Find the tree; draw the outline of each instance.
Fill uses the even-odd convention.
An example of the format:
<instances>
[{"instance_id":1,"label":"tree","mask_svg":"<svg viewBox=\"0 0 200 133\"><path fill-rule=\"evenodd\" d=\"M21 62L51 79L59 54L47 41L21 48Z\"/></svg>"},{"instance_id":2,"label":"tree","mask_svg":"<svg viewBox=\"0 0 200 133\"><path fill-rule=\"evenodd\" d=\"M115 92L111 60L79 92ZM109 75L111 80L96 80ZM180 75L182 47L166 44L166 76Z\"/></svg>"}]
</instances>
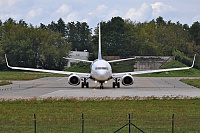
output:
<instances>
[{"instance_id":1,"label":"tree","mask_svg":"<svg viewBox=\"0 0 200 133\"><path fill-rule=\"evenodd\" d=\"M159 25L166 25L166 23L163 18L164 17L159 16L156 20L156 23Z\"/></svg>"},{"instance_id":2,"label":"tree","mask_svg":"<svg viewBox=\"0 0 200 133\"><path fill-rule=\"evenodd\" d=\"M195 41L197 45L200 45L200 24L198 21L194 23L193 24L190 28L189 31L193 40Z\"/></svg>"},{"instance_id":3,"label":"tree","mask_svg":"<svg viewBox=\"0 0 200 133\"><path fill-rule=\"evenodd\" d=\"M2 51L8 55L10 63L13 65L17 66L30 67L40 67L38 66L48 69L59 69L59 70L63 69L63 68L66 61L62 58L67 55L70 49L71 44L66 41L59 32L51 32L50 30L41 28L36 28L32 26L28 26L25 22L21 21L17 23L11 19L7 20L9 21L4 22L3 27L3 33L2 38L0 42L0 55Z\"/></svg>"},{"instance_id":4,"label":"tree","mask_svg":"<svg viewBox=\"0 0 200 133\"><path fill-rule=\"evenodd\" d=\"M61 37L66 37L66 25L64 21L63 22L62 18L58 18L60 19L56 22L58 23L56 23L52 21L50 25L49 23L48 27L47 25L48 29L49 29L54 32L58 32L63 36ZM42 25L40 27L44 29L45 28L44 25L40 24Z\"/></svg>"},{"instance_id":5,"label":"tree","mask_svg":"<svg viewBox=\"0 0 200 133\"><path fill-rule=\"evenodd\" d=\"M66 35L67 41L72 43L72 50L76 50L81 51L88 50L86 51L92 52L91 35L91 30L87 24L88 23L83 22L83 23L78 22L74 23L75 22L69 22L67 25L67 30Z\"/></svg>"},{"instance_id":6,"label":"tree","mask_svg":"<svg viewBox=\"0 0 200 133\"><path fill-rule=\"evenodd\" d=\"M4 56L5 52L8 56L9 60L12 65L28 67L41 67L49 69L62 69L65 64L65 60L62 57L67 55L70 50L76 50L81 51L88 50L91 54L93 59L97 57L99 30L97 26L92 36L91 30L86 22L69 22L65 24L61 17L57 22L52 22L47 25L41 23L39 27L35 27L27 24L23 19L18 22L10 18L4 22L0 21L0 61L1 67L3 62L5 64ZM194 55L194 53L200 54L199 50L200 46L200 23L196 22L190 27L186 24L181 24L180 22L172 23L171 20L165 22L163 18L159 17L156 19L149 22L139 23L141 22L133 22L129 19L125 20L120 17L113 17L112 19L106 22L101 22L101 31L102 49L103 55L125 57L137 55L164 55L168 56L173 54L174 51L179 51L189 57Z\"/></svg>"},{"instance_id":7,"label":"tree","mask_svg":"<svg viewBox=\"0 0 200 133\"><path fill-rule=\"evenodd\" d=\"M66 35L66 25L64 21L63 21L61 17L57 22L57 30L60 34L61 32L62 37L65 37Z\"/></svg>"},{"instance_id":8,"label":"tree","mask_svg":"<svg viewBox=\"0 0 200 133\"><path fill-rule=\"evenodd\" d=\"M103 55L107 55L118 56L125 57L130 55L129 50L128 51L130 44L128 43L130 43L128 39L126 38L125 33L125 24L124 20L120 17L115 17L111 19L111 20L106 23L107 22L102 22L101 25L101 29L102 45L102 49ZM95 36L93 42L96 45L98 45L98 29L96 29L95 32Z\"/></svg>"}]
</instances>

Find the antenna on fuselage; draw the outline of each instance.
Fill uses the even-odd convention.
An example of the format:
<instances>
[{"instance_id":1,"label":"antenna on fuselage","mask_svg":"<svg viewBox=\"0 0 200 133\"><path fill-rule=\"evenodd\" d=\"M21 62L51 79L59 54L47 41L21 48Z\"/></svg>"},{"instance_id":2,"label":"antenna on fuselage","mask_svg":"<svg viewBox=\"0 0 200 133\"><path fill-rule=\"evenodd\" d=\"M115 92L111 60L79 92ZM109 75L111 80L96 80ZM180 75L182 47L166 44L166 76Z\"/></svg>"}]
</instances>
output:
<instances>
[{"instance_id":1,"label":"antenna on fuselage","mask_svg":"<svg viewBox=\"0 0 200 133\"><path fill-rule=\"evenodd\" d=\"M98 59L102 59L101 50L101 32L100 28L101 30L100 26L100 22L99 25L99 48L98 55Z\"/></svg>"}]
</instances>

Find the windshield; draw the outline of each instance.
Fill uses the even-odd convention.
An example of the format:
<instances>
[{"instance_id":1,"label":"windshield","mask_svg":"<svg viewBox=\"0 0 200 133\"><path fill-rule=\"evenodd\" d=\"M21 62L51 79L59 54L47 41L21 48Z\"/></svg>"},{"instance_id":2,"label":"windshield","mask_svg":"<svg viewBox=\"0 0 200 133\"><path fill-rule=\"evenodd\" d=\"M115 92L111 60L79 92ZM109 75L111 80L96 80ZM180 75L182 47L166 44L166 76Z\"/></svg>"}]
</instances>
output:
<instances>
[{"instance_id":1,"label":"windshield","mask_svg":"<svg viewBox=\"0 0 200 133\"><path fill-rule=\"evenodd\" d=\"M108 70L108 67L95 67L95 70Z\"/></svg>"}]
</instances>

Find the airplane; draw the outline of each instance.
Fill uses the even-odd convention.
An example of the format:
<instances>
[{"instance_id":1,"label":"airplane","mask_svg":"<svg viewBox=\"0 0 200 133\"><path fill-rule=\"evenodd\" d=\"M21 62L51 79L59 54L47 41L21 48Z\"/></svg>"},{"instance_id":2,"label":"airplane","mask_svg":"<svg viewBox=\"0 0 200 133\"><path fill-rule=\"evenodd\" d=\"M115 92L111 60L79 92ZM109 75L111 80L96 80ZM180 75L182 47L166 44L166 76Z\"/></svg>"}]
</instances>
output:
<instances>
[{"instance_id":1,"label":"airplane","mask_svg":"<svg viewBox=\"0 0 200 133\"><path fill-rule=\"evenodd\" d=\"M107 61L103 59L102 60L101 47L101 33L100 22L99 24L99 42L98 57L96 60L92 61L77 59L62 57L69 60L74 60L86 62L92 63L91 64L90 68L92 72L88 73L71 72L65 71L50 70L42 69L30 68L18 67L14 67L9 65L8 60L5 53L5 55L6 63L9 68L17 70L31 71L40 72L53 73L60 74L69 75L68 79L68 83L73 86L78 86L80 83L82 88L85 88L83 87L89 88L89 82L86 80L91 79L96 82L100 83L100 89L102 89L104 88L103 84L112 79L114 80L112 86L113 88L118 87L116 88L120 88L120 81L125 86L133 85L134 81L133 75L143 74L160 72L164 72L182 70L186 70L192 68L193 68L195 61L195 54L192 65L189 67L174 68L164 69L150 70L138 71L128 72L116 73L112 73L112 68L110 64L110 63L115 62L123 61L128 60L132 60L136 58L131 58L115 60Z\"/></svg>"}]
</instances>

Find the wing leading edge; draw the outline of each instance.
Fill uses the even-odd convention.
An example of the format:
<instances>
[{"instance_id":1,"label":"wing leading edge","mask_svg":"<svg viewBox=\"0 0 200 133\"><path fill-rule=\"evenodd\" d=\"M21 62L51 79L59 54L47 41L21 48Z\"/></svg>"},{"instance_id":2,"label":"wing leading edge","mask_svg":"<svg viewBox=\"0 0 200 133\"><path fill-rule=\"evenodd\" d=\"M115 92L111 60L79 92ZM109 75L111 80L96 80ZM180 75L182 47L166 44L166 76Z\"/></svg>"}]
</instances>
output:
<instances>
[{"instance_id":1,"label":"wing leading edge","mask_svg":"<svg viewBox=\"0 0 200 133\"><path fill-rule=\"evenodd\" d=\"M132 72L118 73L113 74L113 76L114 78L119 77L121 77L128 74L129 75L133 75L146 74L150 73L163 72L173 71L182 70L186 70L194 67L195 59L196 55L195 54L192 65L189 67L174 68L164 69L153 70L139 71Z\"/></svg>"},{"instance_id":2,"label":"wing leading edge","mask_svg":"<svg viewBox=\"0 0 200 133\"><path fill-rule=\"evenodd\" d=\"M90 74L88 73L83 73L73 72L63 71L51 70L41 69L31 68L17 67L10 66L8 62L7 56L5 54L6 63L9 68L16 70L18 70L31 71L38 72L53 73L57 74L72 75L72 74L79 75L81 77L85 77L86 78L90 77Z\"/></svg>"}]
</instances>

